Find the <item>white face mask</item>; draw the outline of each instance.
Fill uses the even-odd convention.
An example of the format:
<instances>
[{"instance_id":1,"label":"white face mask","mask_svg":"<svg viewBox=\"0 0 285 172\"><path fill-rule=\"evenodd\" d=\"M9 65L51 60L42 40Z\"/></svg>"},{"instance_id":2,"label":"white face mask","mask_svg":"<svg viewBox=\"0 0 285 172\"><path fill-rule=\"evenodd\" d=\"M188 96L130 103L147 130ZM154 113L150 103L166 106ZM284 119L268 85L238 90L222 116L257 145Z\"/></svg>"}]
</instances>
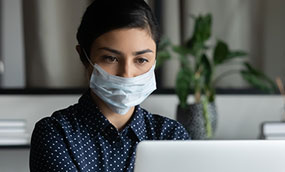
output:
<instances>
[{"instance_id":1,"label":"white face mask","mask_svg":"<svg viewBox=\"0 0 285 172\"><path fill-rule=\"evenodd\" d=\"M123 115L127 113L131 107L135 106L139 104L145 100L156 88L156 83L154 71L155 67L155 63L149 71L141 75L134 77L130 78L126 78L113 75L108 73L97 64L93 65L89 58L84 50L85 55L89 62L94 68L93 72L90 79L90 87L94 93L104 101L113 112Z\"/></svg>"}]
</instances>

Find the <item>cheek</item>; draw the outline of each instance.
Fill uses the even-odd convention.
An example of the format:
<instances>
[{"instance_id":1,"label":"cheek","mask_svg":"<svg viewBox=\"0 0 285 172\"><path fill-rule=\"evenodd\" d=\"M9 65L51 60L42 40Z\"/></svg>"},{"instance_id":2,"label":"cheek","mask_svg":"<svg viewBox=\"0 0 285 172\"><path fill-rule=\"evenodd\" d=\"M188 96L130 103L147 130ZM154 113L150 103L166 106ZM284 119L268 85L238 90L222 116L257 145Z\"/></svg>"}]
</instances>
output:
<instances>
[{"instance_id":1,"label":"cheek","mask_svg":"<svg viewBox=\"0 0 285 172\"><path fill-rule=\"evenodd\" d=\"M156 61L156 57L155 57L151 58L151 59L147 65L145 67L146 73L148 71L155 65Z\"/></svg>"},{"instance_id":2,"label":"cheek","mask_svg":"<svg viewBox=\"0 0 285 172\"><path fill-rule=\"evenodd\" d=\"M99 63L95 63L97 64L106 72L109 74L114 75L116 75L120 69L120 68L119 64L113 64Z\"/></svg>"},{"instance_id":3,"label":"cheek","mask_svg":"<svg viewBox=\"0 0 285 172\"><path fill-rule=\"evenodd\" d=\"M146 73L152 68L153 64L148 64L148 65L141 67L134 67L133 69L135 77L136 76L142 75L142 74Z\"/></svg>"}]
</instances>

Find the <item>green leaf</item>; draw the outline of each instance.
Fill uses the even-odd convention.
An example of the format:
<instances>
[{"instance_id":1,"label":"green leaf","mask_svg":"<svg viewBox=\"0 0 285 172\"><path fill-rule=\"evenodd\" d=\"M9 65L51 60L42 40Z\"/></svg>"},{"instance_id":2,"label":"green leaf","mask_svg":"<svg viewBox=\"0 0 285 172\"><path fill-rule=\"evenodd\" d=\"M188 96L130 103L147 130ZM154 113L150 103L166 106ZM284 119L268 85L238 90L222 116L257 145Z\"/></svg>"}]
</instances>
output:
<instances>
[{"instance_id":1,"label":"green leaf","mask_svg":"<svg viewBox=\"0 0 285 172\"><path fill-rule=\"evenodd\" d=\"M190 49L184 46L180 45L177 45L172 47L173 51L181 55L185 55L190 53L192 51Z\"/></svg>"},{"instance_id":2,"label":"green leaf","mask_svg":"<svg viewBox=\"0 0 285 172\"><path fill-rule=\"evenodd\" d=\"M269 92L270 94L271 90L271 87L265 82L264 82L263 78L260 77L248 71L241 71L241 74L244 79L250 84L254 87L261 90L265 92Z\"/></svg>"},{"instance_id":3,"label":"green leaf","mask_svg":"<svg viewBox=\"0 0 285 172\"><path fill-rule=\"evenodd\" d=\"M204 16L199 16L195 18L195 22L194 31L192 37L187 41L185 46L192 51L189 53L196 57L199 56L199 52L200 52L207 49L207 48L205 45L205 41L207 41L211 36L211 35L212 16L209 14L208 14Z\"/></svg>"},{"instance_id":4,"label":"green leaf","mask_svg":"<svg viewBox=\"0 0 285 172\"><path fill-rule=\"evenodd\" d=\"M244 57L248 55L246 52L242 51L232 51L228 53L227 58L228 59L236 58L240 57Z\"/></svg>"},{"instance_id":5,"label":"green leaf","mask_svg":"<svg viewBox=\"0 0 285 172\"><path fill-rule=\"evenodd\" d=\"M165 50L161 50L163 51L158 51L156 61L156 66L159 67L167 60L171 59L171 56L169 52Z\"/></svg>"},{"instance_id":6,"label":"green leaf","mask_svg":"<svg viewBox=\"0 0 285 172\"><path fill-rule=\"evenodd\" d=\"M244 79L250 84L254 87L261 90L265 92L272 93L276 90L276 84L267 76L263 73L252 67L249 63L245 62L244 64L246 68L246 69L241 71L241 74Z\"/></svg>"},{"instance_id":7,"label":"green leaf","mask_svg":"<svg viewBox=\"0 0 285 172\"><path fill-rule=\"evenodd\" d=\"M161 40L159 44L157 53L156 62L156 66L159 67L167 60L171 59L171 55L168 49L168 47L172 46L171 45L171 42L169 40L165 35Z\"/></svg>"},{"instance_id":8,"label":"green leaf","mask_svg":"<svg viewBox=\"0 0 285 172\"><path fill-rule=\"evenodd\" d=\"M203 70L202 75L204 76L205 80L205 84L208 85L211 83L212 75L212 66L206 54L203 54L202 56L201 63L203 67Z\"/></svg>"},{"instance_id":9,"label":"green leaf","mask_svg":"<svg viewBox=\"0 0 285 172\"><path fill-rule=\"evenodd\" d=\"M171 46L171 43L169 39L165 36L163 36L158 46L158 51L163 50L164 50L170 46Z\"/></svg>"},{"instance_id":10,"label":"green leaf","mask_svg":"<svg viewBox=\"0 0 285 172\"><path fill-rule=\"evenodd\" d=\"M246 52L237 50L233 51L229 50L229 49L226 43L220 40L218 40L217 44L214 51L214 64L217 65L221 64L227 61L232 59L237 58L245 57L247 54Z\"/></svg>"},{"instance_id":11,"label":"green leaf","mask_svg":"<svg viewBox=\"0 0 285 172\"><path fill-rule=\"evenodd\" d=\"M214 51L214 63L215 65L223 63L227 58L228 54L229 54L229 50L227 44L222 41L219 40L216 45Z\"/></svg>"},{"instance_id":12,"label":"green leaf","mask_svg":"<svg viewBox=\"0 0 285 172\"><path fill-rule=\"evenodd\" d=\"M178 73L177 75L176 82L176 86L175 90L180 102L180 106L183 108L186 107L187 103L187 100L188 96L191 86L190 86L193 75L193 73L190 68L186 67L182 67Z\"/></svg>"},{"instance_id":13,"label":"green leaf","mask_svg":"<svg viewBox=\"0 0 285 172\"><path fill-rule=\"evenodd\" d=\"M210 38L211 34L212 17L211 14L208 14L204 16L200 15L201 16L197 17L195 21L194 32L193 36L197 42L203 43Z\"/></svg>"},{"instance_id":14,"label":"green leaf","mask_svg":"<svg viewBox=\"0 0 285 172\"><path fill-rule=\"evenodd\" d=\"M264 76L264 74L256 69L247 62L244 62L244 65L249 72L254 74L255 75L260 76Z\"/></svg>"},{"instance_id":15,"label":"green leaf","mask_svg":"<svg viewBox=\"0 0 285 172\"><path fill-rule=\"evenodd\" d=\"M203 54L202 59L203 71L202 76L203 74L204 81L203 85L204 87L203 89L208 101L211 102L213 102L215 98L215 89L213 88L212 81L213 72L213 68L209 60L209 59L206 54Z\"/></svg>"},{"instance_id":16,"label":"green leaf","mask_svg":"<svg viewBox=\"0 0 285 172\"><path fill-rule=\"evenodd\" d=\"M180 63L182 67L189 67L189 63L188 59L186 55L180 55L179 57Z\"/></svg>"}]
</instances>

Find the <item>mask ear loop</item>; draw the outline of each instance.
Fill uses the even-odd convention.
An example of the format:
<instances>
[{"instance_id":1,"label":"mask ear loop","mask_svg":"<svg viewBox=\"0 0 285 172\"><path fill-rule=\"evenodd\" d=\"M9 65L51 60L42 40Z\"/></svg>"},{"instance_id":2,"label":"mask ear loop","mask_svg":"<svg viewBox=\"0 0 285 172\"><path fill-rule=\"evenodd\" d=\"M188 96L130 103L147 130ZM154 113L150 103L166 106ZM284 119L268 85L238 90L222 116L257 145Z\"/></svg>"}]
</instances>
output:
<instances>
[{"instance_id":1,"label":"mask ear loop","mask_svg":"<svg viewBox=\"0 0 285 172\"><path fill-rule=\"evenodd\" d=\"M91 61L86 52L84 48L82 48L84 54L89 63L93 66L95 65L91 62Z\"/></svg>"}]
</instances>

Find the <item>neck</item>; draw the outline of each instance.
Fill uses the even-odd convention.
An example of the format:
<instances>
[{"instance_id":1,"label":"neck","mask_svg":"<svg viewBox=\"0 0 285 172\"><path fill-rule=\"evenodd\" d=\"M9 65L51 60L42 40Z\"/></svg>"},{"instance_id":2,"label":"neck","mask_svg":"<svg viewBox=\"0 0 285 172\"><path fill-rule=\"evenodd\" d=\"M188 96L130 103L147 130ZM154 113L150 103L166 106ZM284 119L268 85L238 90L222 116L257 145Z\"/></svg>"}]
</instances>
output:
<instances>
[{"instance_id":1,"label":"neck","mask_svg":"<svg viewBox=\"0 0 285 172\"><path fill-rule=\"evenodd\" d=\"M129 111L126 114L122 115L119 114L114 112L107 106L105 102L100 99L96 94L91 91L91 96L93 100L97 105L103 114L108 120L111 124L115 126L119 131L123 130L123 129L126 125L132 116L132 115L134 111L134 107L131 107Z\"/></svg>"}]
</instances>

